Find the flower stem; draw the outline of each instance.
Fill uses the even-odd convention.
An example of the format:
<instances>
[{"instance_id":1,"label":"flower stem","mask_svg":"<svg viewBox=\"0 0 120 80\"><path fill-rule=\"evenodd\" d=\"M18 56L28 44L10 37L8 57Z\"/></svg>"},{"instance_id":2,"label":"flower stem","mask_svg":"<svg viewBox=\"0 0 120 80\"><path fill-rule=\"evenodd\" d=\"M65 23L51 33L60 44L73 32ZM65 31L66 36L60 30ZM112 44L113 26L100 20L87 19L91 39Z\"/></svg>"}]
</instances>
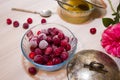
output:
<instances>
[{"instance_id":1,"label":"flower stem","mask_svg":"<svg viewBox=\"0 0 120 80\"><path fill-rule=\"evenodd\" d=\"M113 12L115 13L115 11L112 5L111 0L108 0L108 1Z\"/></svg>"}]
</instances>

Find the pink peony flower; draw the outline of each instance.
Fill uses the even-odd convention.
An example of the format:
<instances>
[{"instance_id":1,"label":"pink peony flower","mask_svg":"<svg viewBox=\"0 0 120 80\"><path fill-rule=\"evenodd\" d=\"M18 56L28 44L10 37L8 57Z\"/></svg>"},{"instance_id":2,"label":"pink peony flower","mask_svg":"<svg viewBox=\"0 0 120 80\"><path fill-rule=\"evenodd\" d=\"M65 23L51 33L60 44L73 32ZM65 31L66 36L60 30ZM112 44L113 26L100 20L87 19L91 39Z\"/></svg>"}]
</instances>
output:
<instances>
[{"instance_id":1,"label":"pink peony flower","mask_svg":"<svg viewBox=\"0 0 120 80\"><path fill-rule=\"evenodd\" d=\"M110 26L105 30L104 31L102 35L101 43L102 47L106 50L107 53L112 55L116 57L119 57L120 59L120 23L117 23L117 24Z\"/></svg>"}]
</instances>

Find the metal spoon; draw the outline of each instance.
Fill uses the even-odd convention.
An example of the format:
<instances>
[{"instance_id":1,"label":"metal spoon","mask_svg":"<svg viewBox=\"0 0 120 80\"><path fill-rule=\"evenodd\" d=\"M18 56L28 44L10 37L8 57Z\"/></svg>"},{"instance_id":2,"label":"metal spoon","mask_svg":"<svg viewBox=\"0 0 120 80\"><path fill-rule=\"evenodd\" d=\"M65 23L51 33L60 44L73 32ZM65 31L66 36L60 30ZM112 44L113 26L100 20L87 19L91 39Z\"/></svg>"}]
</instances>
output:
<instances>
[{"instance_id":1,"label":"metal spoon","mask_svg":"<svg viewBox=\"0 0 120 80\"><path fill-rule=\"evenodd\" d=\"M56 0L57 2L71 7L75 8L86 9L87 10L86 6L87 7L88 6L82 5L81 7L81 4L76 6L74 6L65 2L58 0ZM86 2L94 6L101 8L105 8L106 7L93 3L92 3L86 0L83 0Z\"/></svg>"},{"instance_id":2,"label":"metal spoon","mask_svg":"<svg viewBox=\"0 0 120 80\"><path fill-rule=\"evenodd\" d=\"M43 10L39 12L33 11L22 9L16 8L12 8L12 10L16 11L25 12L29 13L38 14L42 17L46 17L46 18L51 16L52 12L49 10Z\"/></svg>"}]
</instances>

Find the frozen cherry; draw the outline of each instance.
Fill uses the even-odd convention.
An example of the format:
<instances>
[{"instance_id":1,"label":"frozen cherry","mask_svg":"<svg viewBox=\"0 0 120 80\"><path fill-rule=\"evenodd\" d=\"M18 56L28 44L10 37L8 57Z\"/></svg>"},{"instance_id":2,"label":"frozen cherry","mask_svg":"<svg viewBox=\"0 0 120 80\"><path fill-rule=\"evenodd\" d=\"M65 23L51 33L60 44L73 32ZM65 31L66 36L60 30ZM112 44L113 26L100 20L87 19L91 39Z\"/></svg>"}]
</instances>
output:
<instances>
[{"instance_id":1,"label":"frozen cherry","mask_svg":"<svg viewBox=\"0 0 120 80\"><path fill-rule=\"evenodd\" d=\"M35 53L34 52L30 52L29 54L29 58L32 59L34 59Z\"/></svg>"},{"instance_id":2,"label":"frozen cherry","mask_svg":"<svg viewBox=\"0 0 120 80\"><path fill-rule=\"evenodd\" d=\"M47 36L47 37L46 41L51 44L52 42L52 37L51 36Z\"/></svg>"},{"instance_id":3,"label":"frozen cherry","mask_svg":"<svg viewBox=\"0 0 120 80\"><path fill-rule=\"evenodd\" d=\"M35 52L36 55L43 55L42 50L40 48L36 48L34 52Z\"/></svg>"},{"instance_id":4,"label":"frozen cherry","mask_svg":"<svg viewBox=\"0 0 120 80\"><path fill-rule=\"evenodd\" d=\"M35 75L37 73L37 69L34 67L30 67L29 66L28 71L31 75Z\"/></svg>"},{"instance_id":5,"label":"frozen cherry","mask_svg":"<svg viewBox=\"0 0 120 80\"><path fill-rule=\"evenodd\" d=\"M44 33L42 33L38 35L38 38L42 40L46 40L47 38L46 34Z\"/></svg>"},{"instance_id":6,"label":"frozen cherry","mask_svg":"<svg viewBox=\"0 0 120 80\"><path fill-rule=\"evenodd\" d=\"M45 51L45 55L50 55L51 54L53 50L52 47L47 47Z\"/></svg>"},{"instance_id":7,"label":"frozen cherry","mask_svg":"<svg viewBox=\"0 0 120 80\"><path fill-rule=\"evenodd\" d=\"M48 61L47 64L49 66L53 65L53 62L52 61Z\"/></svg>"},{"instance_id":8,"label":"frozen cherry","mask_svg":"<svg viewBox=\"0 0 120 80\"><path fill-rule=\"evenodd\" d=\"M28 18L27 21L27 23L32 24L33 21L32 18Z\"/></svg>"},{"instance_id":9,"label":"frozen cherry","mask_svg":"<svg viewBox=\"0 0 120 80\"><path fill-rule=\"evenodd\" d=\"M6 22L8 25L12 24L12 21L9 17L6 21Z\"/></svg>"},{"instance_id":10,"label":"frozen cherry","mask_svg":"<svg viewBox=\"0 0 120 80\"><path fill-rule=\"evenodd\" d=\"M23 26L24 29L28 29L29 28L29 24L28 23L24 23Z\"/></svg>"},{"instance_id":11,"label":"frozen cherry","mask_svg":"<svg viewBox=\"0 0 120 80\"><path fill-rule=\"evenodd\" d=\"M48 46L48 42L45 40L41 40L39 43L39 47L40 49L44 49Z\"/></svg>"},{"instance_id":12,"label":"frozen cherry","mask_svg":"<svg viewBox=\"0 0 120 80\"><path fill-rule=\"evenodd\" d=\"M37 47L38 43L37 45L37 40L35 40L31 39L30 42L30 46L35 47L33 48Z\"/></svg>"},{"instance_id":13,"label":"frozen cherry","mask_svg":"<svg viewBox=\"0 0 120 80\"><path fill-rule=\"evenodd\" d=\"M63 33L59 32L58 34L58 38L63 39L65 38L63 37L65 37Z\"/></svg>"},{"instance_id":14,"label":"frozen cherry","mask_svg":"<svg viewBox=\"0 0 120 80\"><path fill-rule=\"evenodd\" d=\"M49 56L44 55L43 58L43 64L46 64L49 60Z\"/></svg>"},{"instance_id":15,"label":"frozen cherry","mask_svg":"<svg viewBox=\"0 0 120 80\"><path fill-rule=\"evenodd\" d=\"M53 37L53 41L54 45L57 45L57 47L60 43L60 39L57 37Z\"/></svg>"},{"instance_id":16,"label":"frozen cherry","mask_svg":"<svg viewBox=\"0 0 120 80\"><path fill-rule=\"evenodd\" d=\"M14 27L18 27L19 26L19 22L18 21L14 21L13 24Z\"/></svg>"},{"instance_id":17,"label":"frozen cherry","mask_svg":"<svg viewBox=\"0 0 120 80\"><path fill-rule=\"evenodd\" d=\"M63 61L58 57L55 58L54 57L52 61L54 65L57 64L61 63Z\"/></svg>"},{"instance_id":18,"label":"frozen cherry","mask_svg":"<svg viewBox=\"0 0 120 80\"><path fill-rule=\"evenodd\" d=\"M39 64L43 64L43 56L39 55L36 55L34 58L34 62L38 63Z\"/></svg>"},{"instance_id":19,"label":"frozen cherry","mask_svg":"<svg viewBox=\"0 0 120 80\"><path fill-rule=\"evenodd\" d=\"M35 51L35 47L34 46L30 46L30 51L34 52Z\"/></svg>"},{"instance_id":20,"label":"frozen cherry","mask_svg":"<svg viewBox=\"0 0 120 80\"><path fill-rule=\"evenodd\" d=\"M62 52L61 48L57 48L55 49L54 50L54 54L55 56L59 56Z\"/></svg>"},{"instance_id":21,"label":"frozen cherry","mask_svg":"<svg viewBox=\"0 0 120 80\"><path fill-rule=\"evenodd\" d=\"M62 52L61 56L60 56L63 61L67 59L69 55L68 52Z\"/></svg>"},{"instance_id":22,"label":"frozen cherry","mask_svg":"<svg viewBox=\"0 0 120 80\"><path fill-rule=\"evenodd\" d=\"M67 44L68 44L67 39L66 41L65 39L61 41L60 45L65 48L66 48Z\"/></svg>"},{"instance_id":23,"label":"frozen cherry","mask_svg":"<svg viewBox=\"0 0 120 80\"><path fill-rule=\"evenodd\" d=\"M68 51L71 49L71 45L69 44L67 44L65 48L67 52Z\"/></svg>"},{"instance_id":24,"label":"frozen cherry","mask_svg":"<svg viewBox=\"0 0 120 80\"><path fill-rule=\"evenodd\" d=\"M34 35L32 30L29 30L26 34L26 35L29 39L33 37Z\"/></svg>"},{"instance_id":25,"label":"frozen cherry","mask_svg":"<svg viewBox=\"0 0 120 80\"><path fill-rule=\"evenodd\" d=\"M46 19L41 19L41 23L44 24L42 23L46 23Z\"/></svg>"},{"instance_id":26,"label":"frozen cherry","mask_svg":"<svg viewBox=\"0 0 120 80\"><path fill-rule=\"evenodd\" d=\"M96 28L91 28L90 31L91 34L95 34L96 32Z\"/></svg>"}]
</instances>

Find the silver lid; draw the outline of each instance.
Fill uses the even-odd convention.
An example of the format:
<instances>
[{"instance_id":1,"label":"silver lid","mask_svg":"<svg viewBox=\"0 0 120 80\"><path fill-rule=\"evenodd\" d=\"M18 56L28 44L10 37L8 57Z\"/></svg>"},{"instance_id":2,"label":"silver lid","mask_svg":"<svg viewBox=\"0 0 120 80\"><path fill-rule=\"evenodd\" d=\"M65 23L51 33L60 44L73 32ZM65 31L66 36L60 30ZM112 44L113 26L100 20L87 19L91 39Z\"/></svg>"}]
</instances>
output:
<instances>
[{"instance_id":1,"label":"silver lid","mask_svg":"<svg viewBox=\"0 0 120 80\"><path fill-rule=\"evenodd\" d=\"M109 56L102 52L95 50L85 50L81 51L76 54L75 55L73 59L68 63L67 68L67 75L69 80L120 80L119 71L117 64L115 63L113 59L112 60Z\"/></svg>"}]
</instances>

